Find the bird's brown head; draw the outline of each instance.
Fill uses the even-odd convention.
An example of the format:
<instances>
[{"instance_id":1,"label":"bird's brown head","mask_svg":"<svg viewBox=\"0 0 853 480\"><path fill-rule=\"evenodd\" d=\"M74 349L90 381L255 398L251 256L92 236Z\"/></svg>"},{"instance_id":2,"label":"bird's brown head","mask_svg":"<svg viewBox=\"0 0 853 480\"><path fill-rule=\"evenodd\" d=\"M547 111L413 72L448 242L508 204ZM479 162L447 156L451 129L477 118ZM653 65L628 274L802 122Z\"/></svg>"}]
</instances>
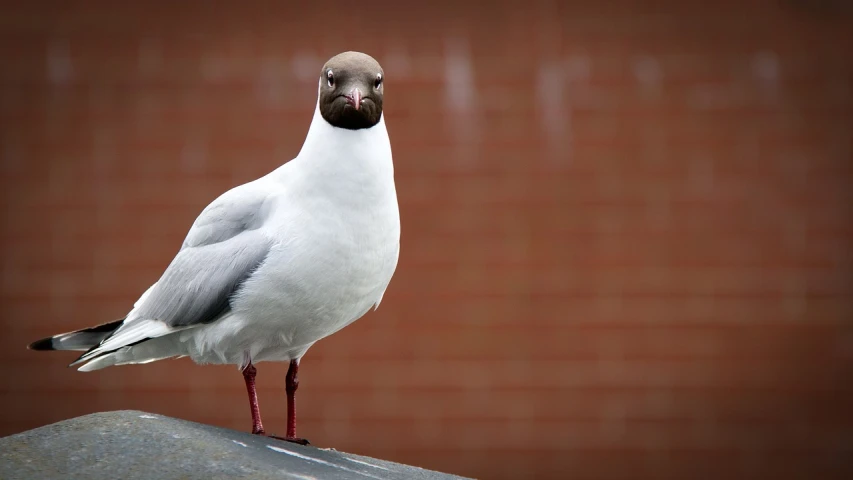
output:
<instances>
[{"instance_id":1,"label":"bird's brown head","mask_svg":"<svg viewBox=\"0 0 853 480\"><path fill-rule=\"evenodd\" d=\"M344 52L329 59L323 67L320 78L319 105L321 115L330 124L336 127L355 130L372 127L380 121L383 107L384 79L384 72L378 62L370 56L359 52Z\"/></svg>"}]
</instances>

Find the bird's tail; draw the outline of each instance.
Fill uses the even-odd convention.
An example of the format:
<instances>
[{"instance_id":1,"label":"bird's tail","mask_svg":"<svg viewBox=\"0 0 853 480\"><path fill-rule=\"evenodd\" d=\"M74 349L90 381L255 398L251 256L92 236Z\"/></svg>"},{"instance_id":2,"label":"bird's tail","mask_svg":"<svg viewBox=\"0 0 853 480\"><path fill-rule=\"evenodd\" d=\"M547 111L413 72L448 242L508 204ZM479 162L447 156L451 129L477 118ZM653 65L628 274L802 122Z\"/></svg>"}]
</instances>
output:
<instances>
[{"instance_id":1,"label":"bird's tail","mask_svg":"<svg viewBox=\"0 0 853 480\"><path fill-rule=\"evenodd\" d=\"M124 318L93 327L56 335L38 340L28 345L28 349L41 351L48 350L58 350L87 351L96 346L104 339L121 326L125 319Z\"/></svg>"}]
</instances>

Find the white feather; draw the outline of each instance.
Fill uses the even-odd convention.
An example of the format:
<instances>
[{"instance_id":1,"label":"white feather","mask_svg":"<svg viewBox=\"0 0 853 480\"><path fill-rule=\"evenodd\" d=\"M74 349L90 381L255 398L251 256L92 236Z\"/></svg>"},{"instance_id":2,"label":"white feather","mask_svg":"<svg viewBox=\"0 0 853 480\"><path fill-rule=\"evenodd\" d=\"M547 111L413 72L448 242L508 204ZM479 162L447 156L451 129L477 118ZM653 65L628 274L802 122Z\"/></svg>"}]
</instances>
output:
<instances>
[{"instance_id":1,"label":"white feather","mask_svg":"<svg viewBox=\"0 0 853 480\"><path fill-rule=\"evenodd\" d=\"M157 282L156 282L150 286L140 297L134 304L135 308L140 306L150 294L152 290L157 284Z\"/></svg>"},{"instance_id":2,"label":"white feather","mask_svg":"<svg viewBox=\"0 0 853 480\"><path fill-rule=\"evenodd\" d=\"M160 337L176 330L157 320L140 320L132 323L126 323L100 345L88 353L72 364L73 365L90 358L96 357L101 354L127 346L143 340Z\"/></svg>"}]
</instances>

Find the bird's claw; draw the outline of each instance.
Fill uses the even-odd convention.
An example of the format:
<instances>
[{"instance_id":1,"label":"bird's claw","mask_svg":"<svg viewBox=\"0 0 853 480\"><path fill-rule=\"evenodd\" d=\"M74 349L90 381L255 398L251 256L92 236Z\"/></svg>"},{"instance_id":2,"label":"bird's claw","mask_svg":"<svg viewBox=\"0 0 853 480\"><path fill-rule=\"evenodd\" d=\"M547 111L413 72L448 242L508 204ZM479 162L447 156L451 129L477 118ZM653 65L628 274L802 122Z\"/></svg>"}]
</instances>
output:
<instances>
[{"instance_id":1,"label":"bird's claw","mask_svg":"<svg viewBox=\"0 0 853 480\"><path fill-rule=\"evenodd\" d=\"M274 438L280 440L294 443L299 444L305 446L310 445L310 443L307 439L296 437L282 437L275 435L269 435L270 438Z\"/></svg>"}]
</instances>

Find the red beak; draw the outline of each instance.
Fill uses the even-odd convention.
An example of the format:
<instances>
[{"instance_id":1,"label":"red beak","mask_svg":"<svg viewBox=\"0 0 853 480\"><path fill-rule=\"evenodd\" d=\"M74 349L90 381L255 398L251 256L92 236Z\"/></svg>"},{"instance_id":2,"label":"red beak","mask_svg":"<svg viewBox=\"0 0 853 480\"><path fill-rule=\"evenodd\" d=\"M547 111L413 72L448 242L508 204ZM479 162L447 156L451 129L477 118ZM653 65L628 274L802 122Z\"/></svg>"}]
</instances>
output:
<instances>
[{"instance_id":1,"label":"red beak","mask_svg":"<svg viewBox=\"0 0 853 480\"><path fill-rule=\"evenodd\" d=\"M362 99L362 95L358 88L354 88L350 94L346 95L347 102L357 110L359 110Z\"/></svg>"}]
</instances>

